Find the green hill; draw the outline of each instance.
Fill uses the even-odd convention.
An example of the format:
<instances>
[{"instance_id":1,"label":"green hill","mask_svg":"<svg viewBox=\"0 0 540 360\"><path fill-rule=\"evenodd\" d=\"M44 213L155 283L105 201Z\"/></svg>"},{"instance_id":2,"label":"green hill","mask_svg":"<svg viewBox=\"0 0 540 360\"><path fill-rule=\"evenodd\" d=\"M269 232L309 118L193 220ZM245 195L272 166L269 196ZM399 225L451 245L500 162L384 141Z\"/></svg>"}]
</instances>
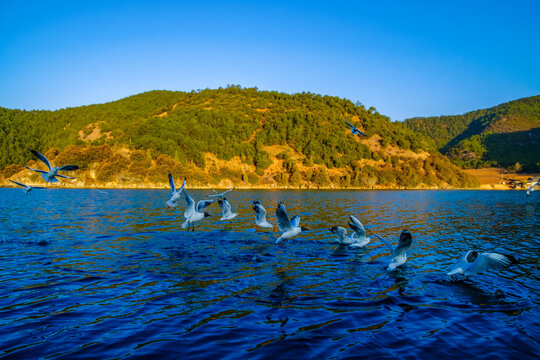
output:
<instances>
[{"instance_id":1,"label":"green hill","mask_svg":"<svg viewBox=\"0 0 540 360\"><path fill-rule=\"evenodd\" d=\"M431 137L440 151L447 156L456 164L466 168L479 167L505 167L514 166L517 162L527 171L540 171L540 95L509 102L487 109L473 111L462 115L419 118L407 119L404 123L410 129Z\"/></svg>"},{"instance_id":2,"label":"green hill","mask_svg":"<svg viewBox=\"0 0 540 360\"><path fill-rule=\"evenodd\" d=\"M47 155L52 162L59 165L71 163L81 166L75 181L62 181L62 186L109 186L113 187L166 186L168 170L176 177L188 176L190 185L207 186L302 187L458 187L477 186L476 181L439 154L431 140L399 123L393 123L376 111L340 98L306 93L292 95L234 86L222 89L185 92L153 91L136 95L109 103L50 111L25 111L0 108L0 167L3 177L39 183L39 176L22 168L24 164L39 166L28 150L29 146ZM353 136L344 124L343 118L355 124L369 135L366 139Z\"/></svg>"}]
</instances>

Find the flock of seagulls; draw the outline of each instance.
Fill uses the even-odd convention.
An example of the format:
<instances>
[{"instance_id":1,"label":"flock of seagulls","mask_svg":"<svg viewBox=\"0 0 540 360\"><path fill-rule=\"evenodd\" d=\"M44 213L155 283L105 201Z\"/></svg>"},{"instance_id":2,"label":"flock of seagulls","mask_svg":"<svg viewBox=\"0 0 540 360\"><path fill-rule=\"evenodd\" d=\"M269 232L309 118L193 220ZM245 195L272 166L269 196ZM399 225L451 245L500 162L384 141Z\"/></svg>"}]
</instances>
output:
<instances>
[{"instance_id":1,"label":"flock of seagulls","mask_svg":"<svg viewBox=\"0 0 540 360\"><path fill-rule=\"evenodd\" d=\"M185 177L180 188L176 188L173 177L169 171L168 177L171 190L169 197L165 203L167 207L175 209L183 195L187 205L184 214L185 222L180 226L184 229L194 231L196 223L210 216L205 210L212 204L217 201L222 214L221 221L230 221L238 216L238 212L233 212L231 205L225 196L235 188L232 188L220 193L212 189L213 193L208 195L209 199L202 199L197 202L191 197L186 189L186 179ZM462 256L447 274L453 278L461 274L467 277L475 274L504 268L517 261L513 256L490 252L479 253L473 249ZM330 232L337 236L337 241L341 246L364 247L370 243L371 239L366 236L366 229L355 216L350 215L348 224L352 231L350 236L345 228L338 226L329 227ZM310 229L300 226L300 216L295 216L289 219L283 202L279 202L275 212L278 227L281 234L274 243L283 246L286 240L294 237ZM369 229L367 229L389 249L390 259L387 269L391 271L404 264L407 260L407 252L413 241L412 235L406 230L401 231L397 245L393 247L390 242ZM74 179L74 177L59 174L58 171L71 171L79 169L77 165L52 166L49 160L43 155L32 149L28 150L45 164L49 170L44 170L25 167L30 170L40 173L44 181L52 183L59 182L58 178ZM267 220L267 211L259 201L255 200L252 205L255 213L255 225L263 229L272 230L276 227ZM344 120L353 135L368 136L355 126ZM42 189L42 187L34 187L11 180L14 184L23 187L27 195L32 189ZM527 190L527 196L533 191L539 181L535 181Z\"/></svg>"}]
</instances>

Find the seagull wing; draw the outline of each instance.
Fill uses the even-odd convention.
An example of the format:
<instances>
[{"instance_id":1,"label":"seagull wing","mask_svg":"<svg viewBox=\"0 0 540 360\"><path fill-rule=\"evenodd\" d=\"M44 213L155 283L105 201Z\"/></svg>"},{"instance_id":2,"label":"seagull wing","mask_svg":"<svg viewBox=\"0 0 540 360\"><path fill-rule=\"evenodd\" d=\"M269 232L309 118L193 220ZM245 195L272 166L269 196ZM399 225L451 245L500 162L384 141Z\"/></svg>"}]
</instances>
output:
<instances>
[{"instance_id":1,"label":"seagull wing","mask_svg":"<svg viewBox=\"0 0 540 360\"><path fill-rule=\"evenodd\" d=\"M348 121L344 120L347 125L351 128L351 130L355 129L354 125L350 124Z\"/></svg>"},{"instance_id":2,"label":"seagull wing","mask_svg":"<svg viewBox=\"0 0 540 360\"><path fill-rule=\"evenodd\" d=\"M218 198L222 197L229 192L233 190L234 190L235 187L234 187L230 189L218 194L214 189L212 189L215 194L209 195L207 196L212 197L218 197Z\"/></svg>"},{"instance_id":3,"label":"seagull wing","mask_svg":"<svg viewBox=\"0 0 540 360\"><path fill-rule=\"evenodd\" d=\"M370 230L373 234L374 235L380 240L388 247L391 252L392 259L394 256L394 249L390 243L385 239L380 236L371 230Z\"/></svg>"},{"instance_id":4,"label":"seagull wing","mask_svg":"<svg viewBox=\"0 0 540 360\"><path fill-rule=\"evenodd\" d=\"M13 180L9 180L13 183L14 183L19 186L26 188L28 186L26 185L21 183Z\"/></svg>"},{"instance_id":5,"label":"seagull wing","mask_svg":"<svg viewBox=\"0 0 540 360\"><path fill-rule=\"evenodd\" d=\"M41 173L48 174L48 171L40 170L41 169L36 169L25 166L24 167L26 168L33 171Z\"/></svg>"},{"instance_id":6,"label":"seagull wing","mask_svg":"<svg viewBox=\"0 0 540 360\"><path fill-rule=\"evenodd\" d=\"M197 203L196 207L196 211L198 212L202 212L210 205L215 202L213 199L211 200L201 200Z\"/></svg>"},{"instance_id":7,"label":"seagull wing","mask_svg":"<svg viewBox=\"0 0 540 360\"><path fill-rule=\"evenodd\" d=\"M485 252L478 255L478 256L469 268L467 269L466 274L472 274L485 272L489 270L497 270L502 269L508 266L513 262L507 256L497 253L491 253Z\"/></svg>"},{"instance_id":8,"label":"seagull wing","mask_svg":"<svg viewBox=\"0 0 540 360\"><path fill-rule=\"evenodd\" d=\"M44 163L45 163L49 170L49 172L52 168L49 161L45 156L38 152L32 149L30 149L28 150L37 157Z\"/></svg>"},{"instance_id":9,"label":"seagull wing","mask_svg":"<svg viewBox=\"0 0 540 360\"><path fill-rule=\"evenodd\" d=\"M72 177L64 175L57 174L56 177L64 178L69 179L77 179L74 177Z\"/></svg>"},{"instance_id":10,"label":"seagull wing","mask_svg":"<svg viewBox=\"0 0 540 360\"><path fill-rule=\"evenodd\" d=\"M355 217L352 215L349 216L351 223L348 223L351 228L360 238L365 237L365 229L361 222Z\"/></svg>"},{"instance_id":11,"label":"seagull wing","mask_svg":"<svg viewBox=\"0 0 540 360\"><path fill-rule=\"evenodd\" d=\"M79 169L80 167L76 165L64 165L57 170L62 171L73 171Z\"/></svg>"},{"instance_id":12,"label":"seagull wing","mask_svg":"<svg viewBox=\"0 0 540 360\"><path fill-rule=\"evenodd\" d=\"M171 193L174 193L176 190L174 180L172 174L169 172L168 174L169 184L171 188Z\"/></svg>"},{"instance_id":13,"label":"seagull wing","mask_svg":"<svg viewBox=\"0 0 540 360\"><path fill-rule=\"evenodd\" d=\"M186 202L187 202L187 206L184 212L184 216L187 220L188 219L195 213L195 203L193 199L188 193L187 191L184 191L184 194Z\"/></svg>"},{"instance_id":14,"label":"seagull wing","mask_svg":"<svg viewBox=\"0 0 540 360\"><path fill-rule=\"evenodd\" d=\"M300 216L294 216L290 221L291 226L294 227L299 227L300 223Z\"/></svg>"},{"instance_id":15,"label":"seagull wing","mask_svg":"<svg viewBox=\"0 0 540 360\"><path fill-rule=\"evenodd\" d=\"M292 229L292 227L286 212L284 204L280 202L276 210L276 215L279 229L283 232L285 232Z\"/></svg>"}]
</instances>

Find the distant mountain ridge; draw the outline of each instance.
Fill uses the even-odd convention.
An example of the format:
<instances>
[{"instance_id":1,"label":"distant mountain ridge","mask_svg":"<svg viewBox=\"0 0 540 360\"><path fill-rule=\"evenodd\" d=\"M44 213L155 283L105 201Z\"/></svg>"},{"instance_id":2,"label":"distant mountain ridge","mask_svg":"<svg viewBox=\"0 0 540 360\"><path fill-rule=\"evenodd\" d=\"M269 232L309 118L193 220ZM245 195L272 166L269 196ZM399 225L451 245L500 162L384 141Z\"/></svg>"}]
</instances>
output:
<instances>
[{"instance_id":1,"label":"distant mountain ridge","mask_svg":"<svg viewBox=\"0 0 540 360\"><path fill-rule=\"evenodd\" d=\"M540 171L540 95L537 95L505 103L491 108L473 111L462 115L416 118L406 119L404 124L413 131L419 132L433 139L438 149L456 164L466 168L499 166L500 167L508 167L519 163L526 171Z\"/></svg>"},{"instance_id":2,"label":"distant mountain ridge","mask_svg":"<svg viewBox=\"0 0 540 360\"><path fill-rule=\"evenodd\" d=\"M151 91L104 104L84 106L53 111L25 111L0 108L0 165L4 179L12 178L32 182L39 182L39 178L20 167L25 164L39 166L28 150L28 146L46 154L53 163L81 165L77 181L65 181L60 185L71 186L147 187L167 186L167 174L170 170L175 177L188 177L190 186L278 187L373 188L461 187L476 186L475 179L463 172L438 153L432 140L409 129L401 123L393 123L374 109L339 98L308 93L290 94L231 86L224 88L187 92ZM353 136L345 124L344 118L358 126L368 137Z\"/></svg>"}]
</instances>

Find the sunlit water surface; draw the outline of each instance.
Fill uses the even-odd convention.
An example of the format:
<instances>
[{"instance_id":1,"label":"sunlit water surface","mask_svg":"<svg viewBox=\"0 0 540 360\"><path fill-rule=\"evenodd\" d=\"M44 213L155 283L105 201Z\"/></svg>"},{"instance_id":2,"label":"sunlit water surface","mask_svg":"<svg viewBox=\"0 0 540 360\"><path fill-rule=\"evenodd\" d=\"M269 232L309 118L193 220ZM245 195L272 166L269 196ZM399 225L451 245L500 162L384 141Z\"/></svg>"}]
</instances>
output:
<instances>
[{"instance_id":1,"label":"sunlit water surface","mask_svg":"<svg viewBox=\"0 0 540 360\"><path fill-rule=\"evenodd\" d=\"M0 189L0 357L58 359L84 358L107 359L136 358L347 358L351 357L416 359L421 358L453 359L458 358L520 359L535 358L539 352L540 327L539 306L540 192L527 197L523 191L233 191L228 198L240 214L233 222L219 222L219 215L204 219L193 233L182 230L184 202L176 212L166 208L167 190L35 190L27 197L21 189ZM376 240L363 249L339 247L328 228L333 225L347 226L347 215L355 214L363 223L394 242L404 227L412 233L414 242L405 265L394 272L387 272L388 250ZM445 275L457 256L470 249L513 253L521 264L498 272L475 276L466 281L451 282ZM274 245L277 233L255 231L251 202L257 198L267 207L270 221L275 223L274 208L279 199L285 202L289 214L302 216L302 224L312 229L281 247ZM193 190L196 200L209 192ZM208 210L218 215L217 205Z\"/></svg>"}]
</instances>

